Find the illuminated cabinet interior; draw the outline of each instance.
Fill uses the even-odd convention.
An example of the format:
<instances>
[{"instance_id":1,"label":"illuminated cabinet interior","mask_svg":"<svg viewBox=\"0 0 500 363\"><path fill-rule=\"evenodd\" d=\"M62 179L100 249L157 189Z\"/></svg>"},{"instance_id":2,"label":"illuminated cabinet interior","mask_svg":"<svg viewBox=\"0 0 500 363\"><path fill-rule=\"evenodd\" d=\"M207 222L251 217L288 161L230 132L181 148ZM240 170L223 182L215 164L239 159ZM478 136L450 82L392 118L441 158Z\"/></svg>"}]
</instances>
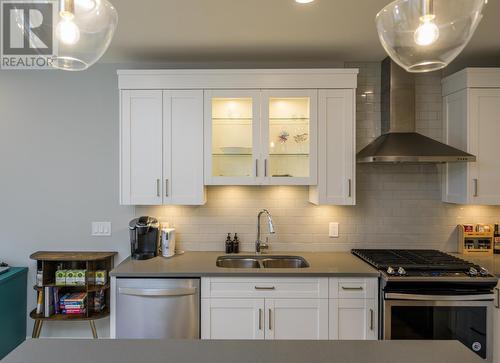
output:
<instances>
[{"instance_id":1,"label":"illuminated cabinet interior","mask_svg":"<svg viewBox=\"0 0 500 363\"><path fill-rule=\"evenodd\" d=\"M299 97L297 98L269 98L269 173L271 177L280 177L284 178L295 177L309 178L310 174L310 97Z\"/></svg>"},{"instance_id":2,"label":"illuminated cabinet interior","mask_svg":"<svg viewBox=\"0 0 500 363\"><path fill-rule=\"evenodd\" d=\"M212 176L219 177L244 177L248 178L253 177L253 119L252 98L212 98L212 148L211 152L212 158Z\"/></svg>"},{"instance_id":3,"label":"illuminated cabinet interior","mask_svg":"<svg viewBox=\"0 0 500 363\"><path fill-rule=\"evenodd\" d=\"M210 146L205 169L211 174L206 175L206 183L210 185L312 185L316 183L316 141L317 137L316 130L317 122L316 113L317 91L301 90L281 90L277 91L212 91L206 93L206 114L210 116L205 125L209 135L208 142Z\"/></svg>"}]
</instances>

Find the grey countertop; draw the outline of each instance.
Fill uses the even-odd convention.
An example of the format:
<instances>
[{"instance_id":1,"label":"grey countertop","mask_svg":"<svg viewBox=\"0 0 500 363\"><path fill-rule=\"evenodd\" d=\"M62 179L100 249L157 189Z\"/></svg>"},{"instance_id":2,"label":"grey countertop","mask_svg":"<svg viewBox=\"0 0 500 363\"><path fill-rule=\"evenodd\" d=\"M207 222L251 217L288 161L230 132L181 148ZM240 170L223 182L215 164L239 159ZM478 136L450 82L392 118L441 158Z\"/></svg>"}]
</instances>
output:
<instances>
[{"instance_id":1,"label":"grey countertop","mask_svg":"<svg viewBox=\"0 0 500 363\"><path fill-rule=\"evenodd\" d=\"M143 261L136 261L127 259L120 264L111 272L111 276L122 277L182 277L221 276L325 276L352 277L379 277L379 272L355 256L347 252L338 253L322 252L301 252L271 253L265 255L291 255L304 257L310 264L309 268L286 269L267 268L257 269L243 269L221 268L216 266L216 258L225 254L221 252L187 252L170 258L158 257ZM242 253L238 255L251 255L251 253Z\"/></svg>"},{"instance_id":2,"label":"grey countertop","mask_svg":"<svg viewBox=\"0 0 500 363\"><path fill-rule=\"evenodd\" d=\"M458 341L271 341L212 341L190 340L166 340L162 341L146 340L90 340L30 339L24 343L2 361L4 363L65 363L69 361L73 363L135 363L139 362L156 363L192 363L196 362L213 363L268 363L337 363L423 363L483 363L485 362Z\"/></svg>"},{"instance_id":3,"label":"grey countertop","mask_svg":"<svg viewBox=\"0 0 500 363\"><path fill-rule=\"evenodd\" d=\"M500 278L500 254L498 254L487 256L474 256L459 254L454 254L462 259L470 261L487 269L492 274Z\"/></svg>"}]
</instances>

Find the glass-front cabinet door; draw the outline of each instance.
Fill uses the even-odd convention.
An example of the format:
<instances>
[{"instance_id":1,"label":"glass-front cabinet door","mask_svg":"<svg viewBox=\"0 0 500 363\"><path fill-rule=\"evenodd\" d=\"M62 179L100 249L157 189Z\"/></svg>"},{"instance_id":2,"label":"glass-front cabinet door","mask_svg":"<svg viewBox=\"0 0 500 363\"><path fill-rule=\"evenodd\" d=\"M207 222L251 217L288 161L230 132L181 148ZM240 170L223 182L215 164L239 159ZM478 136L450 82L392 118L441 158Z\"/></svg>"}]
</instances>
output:
<instances>
[{"instance_id":1,"label":"glass-front cabinet door","mask_svg":"<svg viewBox=\"0 0 500 363\"><path fill-rule=\"evenodd\" d=\"M256 90L222 90L220 91L205 91L205 181L207 185L254 185L261 184L261 178L259 178L260 138L260 92Z\"/></svg>"},{"instance_id":2,"label":"glass-front cabinet door","mask_svg":"<svg viewBox=\"0 0 500 363\"><path fill-rule=\"evenodd\" d=\"M261 133L262 141L262 156L264 160L264 170L265 184L278 185L313 185L317 183L317 90L267 90L262 92L262 129Z\"/></svg>"}]
</instances>

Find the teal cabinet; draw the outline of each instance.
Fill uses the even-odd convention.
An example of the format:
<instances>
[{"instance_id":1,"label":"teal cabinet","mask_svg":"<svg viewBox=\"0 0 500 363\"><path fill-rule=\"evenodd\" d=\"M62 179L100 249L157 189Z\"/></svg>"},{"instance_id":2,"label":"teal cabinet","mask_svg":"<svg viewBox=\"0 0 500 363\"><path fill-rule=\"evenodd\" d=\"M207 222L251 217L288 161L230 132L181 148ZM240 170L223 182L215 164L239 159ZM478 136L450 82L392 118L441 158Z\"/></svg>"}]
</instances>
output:
<instances>
[{"instance_id":1,"label":"teal cabinet","mask_svg":"<svg viewBox=\"0 0 500 363\"><path fill-rule=\"evenodd\" d=\"M4 357L26 339L27 298L27 280L28 268L18 268L12 267L10 270L0 275L0 360Z\"/></svg>"}]
</instances>

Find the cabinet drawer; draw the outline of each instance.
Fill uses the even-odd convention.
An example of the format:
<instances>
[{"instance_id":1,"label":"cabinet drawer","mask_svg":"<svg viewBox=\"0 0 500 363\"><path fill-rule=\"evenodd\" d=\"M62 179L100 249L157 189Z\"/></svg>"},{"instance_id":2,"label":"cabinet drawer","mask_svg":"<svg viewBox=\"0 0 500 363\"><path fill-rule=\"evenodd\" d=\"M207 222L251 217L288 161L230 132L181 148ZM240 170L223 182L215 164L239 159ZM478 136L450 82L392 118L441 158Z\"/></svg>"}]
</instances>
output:
<instances>
[{"instance_id":1,"label":"cabinet drawer","mask_svg":"<svg viewBox=\"0 0 500 363\"><path fill-rule=\"evenodd\" d=\"M330 298L366 299L377 299L377 292L378 278L329 278L329 284Z\"/></svg>"},{"instance_id":2,"label":"cabinet drawer","mask_svg":"<svg viewBox=\"0 0 500 363\"><path fill-rule=\"evenodd\" d=\"M274 298L328 298L328 278L236 278L202 278L202 297L209 298L209 297L228 298L265 297Z\"/></svg>"}]
</instances>

